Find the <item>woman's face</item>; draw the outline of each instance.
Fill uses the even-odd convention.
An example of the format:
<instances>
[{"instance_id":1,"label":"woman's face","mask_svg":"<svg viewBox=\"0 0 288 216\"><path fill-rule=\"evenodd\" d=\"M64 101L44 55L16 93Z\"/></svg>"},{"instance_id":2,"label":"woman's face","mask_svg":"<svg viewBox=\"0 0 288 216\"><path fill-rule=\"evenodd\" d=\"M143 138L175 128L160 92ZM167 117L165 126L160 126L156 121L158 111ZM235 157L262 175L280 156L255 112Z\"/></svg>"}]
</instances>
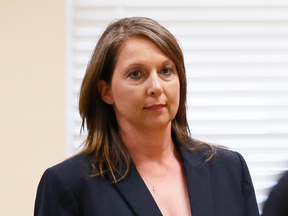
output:
<instances>
[{"instance_id":1,"label":"woman's face","mask_svg":"<svg viewBox=\"0 0 288 216\"><path fill-rule=\"evenodd\" d=\"M176 115L179 106L180 90L180 86L178 74L174 63L151 41L143 37L133 37L126 41L123 45L120 51L115 67L112 78L111 85L106 84L104 81L100 81L98 85L103 100L107 103L113 105L118 123L121 128L126 127L147 128L154 128L158 127L169 126Z\"/></svg>"}]
</instances>

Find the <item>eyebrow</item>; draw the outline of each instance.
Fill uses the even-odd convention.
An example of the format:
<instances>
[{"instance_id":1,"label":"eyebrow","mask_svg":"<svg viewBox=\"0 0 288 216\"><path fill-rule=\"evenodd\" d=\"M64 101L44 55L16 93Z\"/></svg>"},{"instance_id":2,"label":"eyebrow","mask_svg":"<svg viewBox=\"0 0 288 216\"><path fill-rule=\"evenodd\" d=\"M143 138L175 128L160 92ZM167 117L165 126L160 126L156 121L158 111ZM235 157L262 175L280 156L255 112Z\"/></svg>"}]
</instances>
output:
<instances>
[{"instance_id":1,"label":"eyebrow","mask_svg":"<svg viewBox=\"0 0 288 216\"><path fill-rule=\"evenodd\" d=\"M171 63L175 64L172 60L168 59L169 60L165 60L162 64Z\"/></svg>"},{"instance_id":2,"label":"eyebrow","mask_svg":"<svg viewBox=\"0 0 288 216\"><path fill-rule=\"evenodd\" d=\"M143 66L145 64L139 63L130 63L132 64L128 64L127 67L134 66Z\"/></svg>"},{"instance_id":3,"label":"eyebrow","mask_svg":"<svg viewBox=\"0 0 288 216\"><path fill-rule=\"evenodd\" d=\"M146 64L138 63L131 63L132 64L128 64L126 67L136 66L141 67L139 66L143 66ZM164 61L163 60L162 65L169 63L171 63L175 65L175 64L172 60L168 59Z\"/></svg>"}]
</instances>

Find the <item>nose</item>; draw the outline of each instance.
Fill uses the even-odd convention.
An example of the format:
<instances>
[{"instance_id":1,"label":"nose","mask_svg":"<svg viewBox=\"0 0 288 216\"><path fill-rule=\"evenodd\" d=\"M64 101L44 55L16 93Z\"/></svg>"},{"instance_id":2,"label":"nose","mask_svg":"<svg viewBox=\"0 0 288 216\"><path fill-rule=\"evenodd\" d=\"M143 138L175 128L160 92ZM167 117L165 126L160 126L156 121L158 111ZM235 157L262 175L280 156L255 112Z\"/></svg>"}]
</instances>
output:
<instances>
[{"instance_id":1,"label":"nose","mask_svg":"<svg viewBox=\"0 0 288 216\"><path fill-rule=\"evenodd\" d=\"M158 96L162 94L163 92L163 88L161 82L161 78L159 77L157 72L153 73L151 73L148 79L147 94L150 96Z\"/></svg>"}]
</instances>

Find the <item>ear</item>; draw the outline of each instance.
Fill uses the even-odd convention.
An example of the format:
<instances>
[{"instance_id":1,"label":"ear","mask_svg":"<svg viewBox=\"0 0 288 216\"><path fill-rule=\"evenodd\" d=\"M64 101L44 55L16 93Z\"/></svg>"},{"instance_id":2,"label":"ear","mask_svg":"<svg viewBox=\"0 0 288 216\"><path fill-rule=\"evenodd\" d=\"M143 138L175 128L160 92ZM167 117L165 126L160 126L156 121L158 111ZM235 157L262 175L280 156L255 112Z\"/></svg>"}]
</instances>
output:
<instances>
[{"instance_id":1,"label":"ear","mask_svg":"<svg viewBox=\"0 0 288 216\"><path fill-rule=\"evenodd\" d=\"M100 93L102 99L105 103L110 104L114 104L114 100L112 94L110 85L108 84L103 80L99 80L97 84L99 93Z\"/></svg>"}]
</instances>

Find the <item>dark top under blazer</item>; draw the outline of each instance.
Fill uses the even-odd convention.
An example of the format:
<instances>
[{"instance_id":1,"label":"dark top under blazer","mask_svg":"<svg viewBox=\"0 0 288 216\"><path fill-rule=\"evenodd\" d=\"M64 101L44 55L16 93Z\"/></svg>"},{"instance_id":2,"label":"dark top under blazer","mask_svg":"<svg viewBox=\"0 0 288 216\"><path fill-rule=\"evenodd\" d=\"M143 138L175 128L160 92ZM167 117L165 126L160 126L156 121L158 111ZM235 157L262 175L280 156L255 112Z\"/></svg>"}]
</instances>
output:
<instances>
[{"instance_id":1,"label":"dark top under blazer","mask_svg":"<svg viewBox=\"0 0 288 216\"><path fill-rule=\"evenodd\" d=\"M131 169L127 177L123 180L115 184L111 183L111 179L108 175L93 177L89 177L90 161L88 156L81 155L74 157L46 170L39 184L35 204L35 216L130 216L134 215L143 216L160 216L162 215L156 203L135 167ZM259 215L253 187L247 166L243 158L239 153L219 148L217 148L217 154L208 162L204 162L203 158L200 153L192 152L183 147L178 145L179 152L182 158L190 201L192 216L257 216Z\"/></svg>"}]
</instances>

